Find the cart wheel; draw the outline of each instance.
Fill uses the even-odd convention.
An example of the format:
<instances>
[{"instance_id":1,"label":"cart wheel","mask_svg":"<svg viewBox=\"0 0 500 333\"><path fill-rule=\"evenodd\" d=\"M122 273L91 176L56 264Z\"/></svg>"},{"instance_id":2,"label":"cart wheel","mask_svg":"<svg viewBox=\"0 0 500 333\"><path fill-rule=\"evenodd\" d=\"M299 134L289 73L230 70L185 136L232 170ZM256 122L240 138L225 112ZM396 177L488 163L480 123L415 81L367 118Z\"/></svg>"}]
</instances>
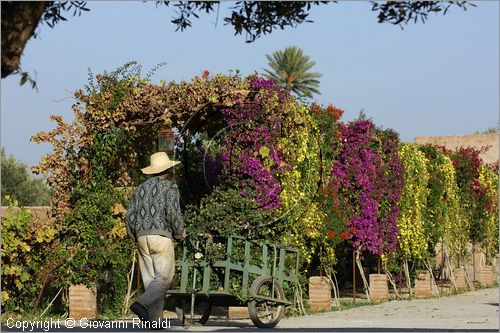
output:
<instances>
[{"instance_id":1,"label":"cart wheel","mask_svg":"<svg viewBox=\"0 0 500 333\"><path fill-rule=\"evenodd\" d=\"M192 326L198 324L205 325L209 318L211 313L211 302L208 300L197 300L195 303L195 311L193 317L191 317L191 305L189 300L183 299L179 299L175 307L175 311L180 322L182 326Z\"/></svg>"},{"instance_id":2,"label":"cart wheel","mask_svg":"<svg viewBox=\"0 0 500 333\"><path fill-rule=\"evenodd\" d=\"M276 326L281 319L284 313L285 307L283 304L279 304L271 301L254 299L248 303L249 314L252 321L258 328L272 328ZM272 297L272 292L273 280L271 276L259 276L252 284L249 295L256 296ZM282 300L285 300L285 295L281 285L276 280L274 283L274 298Z\"/></svg>"}]
</instances>

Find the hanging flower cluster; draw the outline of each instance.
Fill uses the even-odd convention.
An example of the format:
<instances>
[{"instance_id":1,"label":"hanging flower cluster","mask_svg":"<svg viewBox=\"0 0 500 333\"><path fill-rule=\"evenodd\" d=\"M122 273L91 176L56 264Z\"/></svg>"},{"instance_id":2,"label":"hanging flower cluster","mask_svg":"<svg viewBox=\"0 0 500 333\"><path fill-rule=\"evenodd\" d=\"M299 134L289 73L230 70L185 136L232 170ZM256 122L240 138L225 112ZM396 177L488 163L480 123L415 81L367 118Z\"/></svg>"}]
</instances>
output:
<instances>
[{"instance_id":1,"label":"hanging flower cluster","mask_svg":"<svg viewBox=\"0 0 500 333\"><path fill-rule=\"evenodd\" d=\"M211 75L207 69L190 82L153 84L125 66L118 71L98 76L87 88L76 92L75 121L68 125L58 115L51 118L58 124L54 130L34 136L33 141L53 144L54 152L46 156L36 168L37 172L48 174L48 180L54 191L53 200L59 224L75 225L75 211L92 193L91 183L98 181L109 186L130 186L139 179L129 172L145 165L149 155L155 148L156 134L163 125L183 130L184 140L197 131L191 119L201 110L221 110L221 148L205 160L205 175L217 189L214 195L194 204L193 211L202 208L205 214L193 214L193 233L205 228L214 233L227 234L241 230L249 237L261 237L299 247L306 264L318 261L325 271L336 263L335 246L340 242L351 242L354 249L377 254L389 254L399 247L407 258L419 259L439 241L446 242L454 254L464 255L469 239L478 242L494 254L497 248L498 173L481 164L478 150L468 149L450 152L434 147L419 147L400 143L396 132L377 128L371 120L358 120L345 124L340 121L344 111L334 106L302 105L274 82L256 76L244 78L238 75ZM217 217L226 206L230 206L221 220L203 223L206 217ZM92 272L94 264L81 261L80 270ZM269 219L274 224L263 233L260 221ZM81 216L77 222L96 225L100 220L89 221ZM110 213L101 207L98 216ZM234 226L221 224L237 221ZM246 214L243 210L252 210L254 214ZM108 207L115 203L109 200Z\"/></svg>"},{"instance_id":2,"label":"hanging flower cluster","mask_svg":"<svg viewBox=\"0 0 500 333\"><path fill-rule=\"evenodd\" d=\"M282 134L278 145L283 150L283 155L291 167L281 175L282 191L280 197L283 205L279 211L280 216L286 218L288 229L284 236L287 244L300 248L305 263L309 264L315 256L321 259L321 268L332 267L335 262L334 248L330 242L328 245L328 232L325 223L325 214L315 201L315 194L318 190L319 170L319 138L320 130L307 108L296 104L288 104L283 111L283 119Z\"/></svg>"},{"instance_id":3,"label":"hanging flower cluster","mask_svg":"<svg viewBox=\"0 0 500 333\"><path fill-rule=\"evenodd\" d=\"M427 145L423 146L419 146L419 150L424 153L427 159L427 171L429 175L427 186L428 191L424 222L425 232L428 238L428 250L432 252L439 243L446 243L450 249L452 255L465 254L468 237L468 221L464 218L459 196L455 169L449 156L450 152L443 147Z\"/></svg>"},{"instance_id":4,"label":"hanging flower cluster","mask_svg":"<svg viewBox=\"0 0 500 333\"><path fill-rule=\"evenodd\" d=\"M326 223L325 215L316 201L315 194L318 190L321 162L319 157L321 129L308 108L301 105L285 91L277 87L274 82L253 76L249 81L251 99L237 100L234 106L222 111L227 127L223 142L222 157L223 167L222 182L241 189L240 194L247 197L250 192L262 208L273 210L281 225L276 227L276 233L280 233L281 241L291 246L300 247L306 265L311 262L314 255L321 252L321 266L331 268L335 262L335 250L332 233ZM336 122L344 111L330 106L319 110Z\"/></svg>"},{"instance_id":5,"label":"hanging flower cluster","mask_svg":"<svg viewBox=\"0 0 500 333\"><path fill-rule=\"evenodd\" d=\"M487 191L483 184L479 181L482 162L480 156L481 150L470 147L464 148L462 147L457 150L450 153L457 176L457 183L462 207L467 220L469 223L468 227L469 239L473 242L482 242L486 234L486 225L484 222L487 213L490 207L487 195Z\"/></svg>"},{"instance_id":6,"label":"hanging flower cluster","mask_svg":"<svg viewBox=\"0 0 500 333\"><path fill-rule=\"evenodd\" d=\"M399 242L399 248L402 253L402 258L407 259L421 259L429 256L428 247L428 233L426 235L424 214L427 203L428 188L427 188L429 177L427 166L429 162L423 153L419 151L418 146L414 144L399 143L399 154L401 159L404 164L404 177L405 183L399 204L400 208L400 215L398 220L399 232L398 238Z\"/></svg>"},{"instance_id":7,"label":"hanging flower cluster","mask_svg":"<svg viewBox=\"0 0 500 333\"><path fill-rule=\"evenodd\" d=\"M396 222L399 211L397 207L402 188L402 166L397 153L397 147L398 137L391 131L384 132L377 129L370 120L357 120L346 125L340 124L339 128L343 142L339 150L339 154L333 165L329 184L334 202L332 208L347 212L346 226L352 233L353 247L362 250L367 250L375 254L380 254L393 251L396 247L398 229Z\"/></svg>"},{"instance_id":8,"label":"hanging flower cluster","mask_svg":"<svg viewBox=\"0 0 500 333\"><path fill-rule=\"evenodd\" d=\"M250 190L255 191L255 199L265 208L278 208L281 204L280 197L281 187L277 174L285 171L289 165L283 160L281 150L278 146L281 129L283 103L292 98L285 91L277 87L273 81L263 79L255 76L250 81L250 89L255 90L255 95L250 103L244 99L237 99L233 107L226 109L222 111L227 127L224 140L225 147L222 152L223 176L226 181L234 184L241 189L241 193L244 197Z\"/></svg>"},{"instance_id":9,"label":"hanging flower cluster","mask_svg":"<svg viewBox=\"0 0 500 333\"><path fill-rule=\"evenodd\" d=\"M438 164L443 176L441 179L443 186L443 193L440 204L442 213L442 218L438 220L441 227L441 231L431 236L447 245L451 251L450 255L453 255L459 258L466 254L467 250L467 243L469 239L468 227L469 222L464 213L464 207L461 206L461 202L459 190L457 183L457 174L449 155L450 152L442 147L437 147L438 154L443 154L443 162Z\"/></svg>"},{"instance_id":10,"label":"hanging flower cluster","mask_svg":"<svg viewBox=\"0 0 500 333\"><path fill-rule=\"evenodd\" d=\"M487 202L487 209L485 213L485 236L481 245L486 249L487 260L491 263L491 262L498 252L499 239L498 236L499 225L498 206L499 199L498 190L499 179L498 170L498 164L494 165L481 165L479 178L480 186L486 190L485 194Z\"/></svg>"}]
</instances>

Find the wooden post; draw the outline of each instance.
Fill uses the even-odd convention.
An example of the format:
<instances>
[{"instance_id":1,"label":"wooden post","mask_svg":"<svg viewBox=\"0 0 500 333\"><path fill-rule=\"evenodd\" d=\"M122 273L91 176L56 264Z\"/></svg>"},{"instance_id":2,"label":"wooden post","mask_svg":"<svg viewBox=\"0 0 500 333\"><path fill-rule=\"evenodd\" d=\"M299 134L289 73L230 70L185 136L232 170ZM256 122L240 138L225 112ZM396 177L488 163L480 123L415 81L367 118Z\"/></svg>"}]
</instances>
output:
<instances>
[{"instance_id":1,"label":"wooden post","mask_svg":"<svg viewBox=\"0 0 500 333\"><path fill-rule=\"evenodd\" d=\"M431 280L431 289L435 292L437 296L440 296L440 293L437 284L437 282L433 273L432 266L429 260L427 259L425 262L425 264L429 272Z\"/></svg>"},{"instance_id":2,"label":"wooden post","mask_svg":"<svg viewBox=\"0 0 500 333\"><path fill-rule=\"evenodd\" d=\"M472 249L472 253L473 271L473 277L472 282L475 282L476 280L476 265L475 254L476 244L474 240L473 242Z\"/></svg>"},{"instance_id":3,"label":"wooden post","mask_svg":"<svg viewBox=\"0 0 500 333\"><path fill-rule=\"evenodd\" d=\"M353 274L353 302L355 302L356 298L356 278L355 274L356 270L355 261L355 257L354 248L353 250L352 260Z\"/></svg>"},{"instance_id":4,"label":"wooden post","mask_svg":"<svg viewBox=\"0 0 500 333\"><path fill-rule=\"evenodd\" d=\"M412 292L410 276L408 264L408 260L406 258L403 263L403 268L404 268L407 285L409 292L410 300L412 296Z\"/></svg>"},{"instance_id":5,"label":"wooden post","mask_svg":"<svg viewBox=\"0 0 500 333\"><path fill-rule=\"evenodd\" d=\"M394 290L395 294L397 298L400 298L400 296L398 292L397 287L393 278L392 275L387 268L386 263L384 263L384 270L386 274L388 279L392 286Z\"/></svg>"},{"instance_id":6,"label":"wooden post","mask_svg":"<svg viewBox=\"0 0 500 333\"><path fill-rule=\"evenodd\" d=\"M370 290L368 282L367 282L363 267L362 268L362 264L360 260L360 250L357 250L356 253L356 261L363 283L367 299L369 302L371 299L370 294Z\"/></svg>"},{"instance_id":7,"label":"wooden post","mask_svg":"<svg viewBox=\"0 0 500 333\"><path fill-rule=\"evenodd\" d=\"M449 256L447 249L444 250L446 251L445 254L446 264L449 270L450 276L450 278L453 284L455 291L459 292L455 281L455 276L453 272L453 268L452 268Z\"/></svg>"},{"instance_id":8,"label":"wooden post","mask_svg":"<svg viewBox=\"0 0 500 333\"><path fill-rule=\"evenodd\" d=\"M442 260L441 258L441 263L440 268L441 266L440 279L441 293L443 293L443 277L446 265L445 262L444 249L443 242L441 242L441 254Z\"/></svg>"}]
</instances>

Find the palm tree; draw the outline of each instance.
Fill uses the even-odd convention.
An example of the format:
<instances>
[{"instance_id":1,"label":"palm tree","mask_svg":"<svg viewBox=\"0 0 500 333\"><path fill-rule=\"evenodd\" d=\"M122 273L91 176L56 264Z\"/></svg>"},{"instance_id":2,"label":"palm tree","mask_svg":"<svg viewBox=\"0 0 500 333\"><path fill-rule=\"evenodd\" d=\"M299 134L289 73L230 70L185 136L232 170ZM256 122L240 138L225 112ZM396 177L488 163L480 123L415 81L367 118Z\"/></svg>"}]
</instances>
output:
<instances>
[{"instance_id":1,"label":"palm tree","mask_svg":"<svg viewBox=\"0 0 500 333\"><path fill-rule=\"evenodd\" d=\"M313 93L319 94L319 82L318 78L322 76L320 73L308 72L315 64L315 62L310 60L310 57L304 54L302 50L296 46L291 46L282 51L276 51L271 55L266 55L270 69L264 69L266 77L275 80L286 89L295 93L300 96L311 97Z\"/></svg>"}]
</instances>

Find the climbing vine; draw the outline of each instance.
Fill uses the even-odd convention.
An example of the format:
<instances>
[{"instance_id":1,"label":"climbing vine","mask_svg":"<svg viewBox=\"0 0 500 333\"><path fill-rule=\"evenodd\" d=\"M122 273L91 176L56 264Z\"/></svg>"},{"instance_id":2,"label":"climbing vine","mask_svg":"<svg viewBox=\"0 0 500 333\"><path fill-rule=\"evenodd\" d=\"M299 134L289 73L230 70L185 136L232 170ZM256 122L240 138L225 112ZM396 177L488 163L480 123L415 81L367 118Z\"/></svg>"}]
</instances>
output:
<instances>
[{"instance_id":1,"label":"climbing vine","mask_svg":"<svg viewBox=\"0 0 500 333\"><path fill-rule=\"evenodd\" d=\"M47 182L53 189L52 203L56 215L55 222L60 231L57 237L63 241L54 252L64 259L58 271L59 281L63 286L73 283L81 283L91 286L98 284L98 289L102 289L103 312L119 313L127 287L127 274L132 257L133 243L126 237L123 219L126 203L126 193L122 189L136 185L143 179L137 171L148 162L149 155L156 150L157 131L165 127L177 127L187 137L197 121L188 121L193 114L197 114L201 119L200 110L214 104L229 106L234 104L235 96L245 94L241 78L236 75L231 76L195 77L191 82L151 84L149 76L141 77L139 65L130 63L113 72L91 76L89 83L84 89L75 92L76 103L72 106L75 117L72 123L65 123L61 116L51 116L57 127L50 131L37 133L32 139L36 142L53 144L53 151L44 157L35 168L35 172L47 174Z\"/></svg>"},{"instance_id":2,"label":"climbing vine","mask_svg":"<svg viewBox=\"0 0 500 333\"><path fill-rule=\"evenodd\" d=\"M404 166L404 188L399 202L400 210L400 215L398 221L399 231L398 238L399 248L402 253L402 258L407 259L422 259L428 257L428 235L425 230L424 215L427 204L428 187L427 189L429 176L427 168L428 161L423 153L419 151L418 147L413 144L399 143L399 154Z\"/></svg>"},{"instance_id":3,"label":"climbing vine","mask_svg":"<svg viewBox=\"0 0 500 333\"><path fill-rule=\"evenodd\" d=\"M461 213L464 222L462 225L467 232L468 239L475 245L484 242L487 234L487 225L486 221L489 208L489 204L485 186L480 181L480 173L482 162L480 156L481 150L470 147L464 148L462 147L457 150L449 153L456 173L456 178L461 209ZM459 252L466 254L466 248Z\"/></svg>"},{"instance_id":4,"label":"climbing vine","mask_svg":"<svg viewBox=\"0 0 500 333\"><path fill-rule=\"evenodd\" d=\"M53 239L59 240L53 250L61 260L51 278L62 286L74 283L97 285L103 293L102 307L111 313L117 313L122 302L134 243L126 239L123 218L131 188L146 179L138 170L149 163L149 154L158 150L157 135L163 129L173 129L176 134L175 151L185 168L178 172L180 189L185 193L193 186L187 179L195 168L197 182L204 176L208 187L190 196L184 195L186 226L192 237L222 237L236 233L252 239L263 239L301 248L304 272L322 271L331 272L337 261L334 248L343 241L353 248L359 256L363 252L378 255L390 255L398 248L403 259L417 260L430 256L438 242L446 243L453 255L463 258L467 253L467 242L472 241L484 247L492 254L498 252L498 171L482 164L477 150L465 147L453 153L436 147L400 143L397 132L379 129L371 120L340 121L344 111L333 106L304 105L271 81L254 75L244 78L238 74L212 75L207 71L189 81L152 84L150 75L142 76L138 64L130 63L113 72L91 76L87 87L75 92L74 120L69 124L60 116L50 116L56 124L54 130L33 135L33 141L52 144L54 150L43 158L34 170L47 175L47 182L53 189L52 202L55 214ZM9 278L26 283L26 275L10 267ZM24 230L29 223L20 215L10 227ZM7 292L2 298L13 307L17 306ZM190 169L186 164L194 160Z\"/></svg>"},{"instance_id":5,"label":"climbing vine","mask_svg":"<svg viewBox=\"0 0 500 333\"><path fill-rule=\"evenodd\" d=\"M400 198L402 187L402 165L397 152L398 137L394 132L378 130L370 120L358 120L345 125L340 123L339 127L342 139L338 157L333 164L328 190L334 199L333 205L346 213L345 222L348 233L345 237L352 240L354 248L368 251L374 254L380 254L392 252L396 249L398 228L397 227L397 219L399 212L397 204Z\"/></svg>"},{"instance_id":6,"label":"climbing vine","mask_svg":"<svg viewBox=\"0 0 500 333\"><path fill-rule=\"evenodd\" d=\"M481 244L486 251L486 255L487 259L490 263L498 252L499 246L498 229L499 231L498 204L499 200L498 193L498 186L499 182L498 171L498 165L481 165L479 177L480 186L485 189L486 203L485 219L484 223L486 224L485 229L485 236Z\"/></svg>"}]
</instances>

